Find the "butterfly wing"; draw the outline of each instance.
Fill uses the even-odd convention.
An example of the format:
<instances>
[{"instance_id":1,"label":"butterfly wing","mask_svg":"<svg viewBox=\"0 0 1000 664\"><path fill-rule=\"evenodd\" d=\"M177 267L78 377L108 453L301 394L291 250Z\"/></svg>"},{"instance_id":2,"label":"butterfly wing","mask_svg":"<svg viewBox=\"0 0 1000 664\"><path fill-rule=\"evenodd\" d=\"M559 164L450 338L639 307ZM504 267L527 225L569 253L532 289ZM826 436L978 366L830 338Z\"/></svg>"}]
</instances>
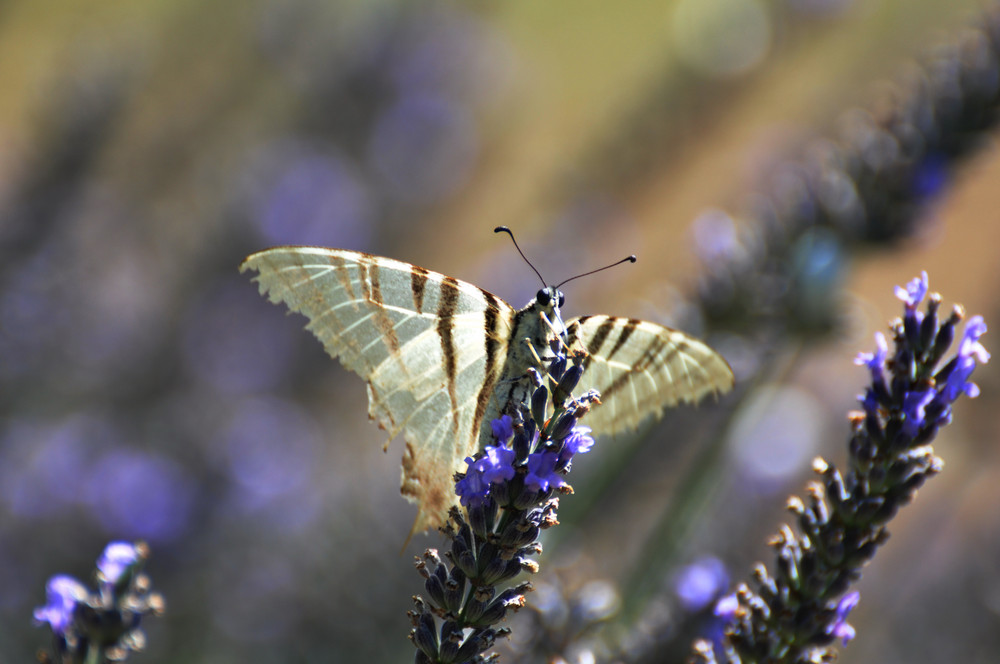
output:
<instances>
[{"instance_id":1,"label":"butterfly wing","mask_svg":"<svg viewBox=\"0 0 1000 664\"><path fill-rule=\"evenodd\" d=\"M679 331L646 321L600 315L580 317L569 321L567 328L567 344L570 349L582 348L588 354L584 361L584 371L576 392L597 388L601 395L601 404L587 415L585 422L599 433L615 433L636 428L649 416L659 416L665 408L682 403L695 403L707 395L727 392L735 384L732 371L724 359L704 343Z\"/></svg>"},{"instance_id":2,"label":"butterfly wing","mask_svg":"<svg viewBox=\"0 0 1000 664\"><path fill-rule=\"evenodd\" d=\"M477 448L479 431L488 401L501 374L514 313L508 303L475 286L401 261L345 250L308 247L279 247L252 254L239 269L256 271L261 293L310 319L307 327L323 344L328 353L368 382L369 416L394 436L401 432L405 441L401 493L420 507L414 532L443 525L448 508L454 503L453 473L461 468L464 458Z\"/></svg>"}]
</instances>

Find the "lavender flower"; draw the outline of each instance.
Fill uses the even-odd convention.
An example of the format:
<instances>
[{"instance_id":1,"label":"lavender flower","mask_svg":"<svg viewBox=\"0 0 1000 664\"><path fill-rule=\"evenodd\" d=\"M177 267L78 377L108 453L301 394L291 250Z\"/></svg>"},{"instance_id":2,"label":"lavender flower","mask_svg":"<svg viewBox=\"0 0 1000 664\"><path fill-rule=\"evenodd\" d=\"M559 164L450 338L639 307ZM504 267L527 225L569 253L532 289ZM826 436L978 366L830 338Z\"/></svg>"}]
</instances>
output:
<instances>
[{"instance_id":1,"label":"lavender flower","mask_svg":"<svg viewBox=\"0 0 1000 664\"><path fill-rule=\"evenodd\" d=\"M859 601L860 593L854 591L843 596L839 602L835 611L835 616L834 621L828 628L828 634L834 637L842 640L842 644L846 646L848 642L854 638L856 634L855 629L846 622L847 615L855 608Z\"/></svg>"},{"instance_id":2,"label":"lavender flower","mask_svg":"<svg viewBox=\"0 0 1000 664\"><path fill-rule=\"evenodd\" d=\"M97 563L97 576L101 587L94 593L73 577L59 575L52 577L47 585L47 604L35 610L34 617L39 624L48 623L54 635L53 660L62 664L95 663L124 660L130 652L144 648L145 637L140 627L142 617L151 613L161 613L164 605L161 595L150 590L148 578L138 572L148 556L148 548L143 544L112 542L105 549Z\"/></svg>"},{"instance_id":3,"label":"lavender flower","mask_svg":"<svg viewBox=\"0 0 1000 664\"><path fill-rule=\"evenodd\" d=\"M139 563L143 562L142 548L131 543L118 541L108 544L97 563L98 577L102 582L114 587L122 580L127 580L131 573Z\"/></svg>"},{"instance_id":4,"label":"lavender flower","mask_svg":"<svg viewBox=\"0 0 1000 664\"><path fill-rule=\"evenodd\" d=\"M34 618L39 624L48 622L54 634L58 637L64 637L72 622L74 612L77 606L85 601L88 595L87 589L77 580L67 575L56 575L50 579L46 586L47 602L45 606L35 609Z\"/></svg>"},{"instance_id":5,"label":"lavender flower","mask_svg":"<svg viewBox=\"0 0 1000 664\"><path fill-rule=\"evenodd\" d=\"M740 584L733 600L727 598L717 606L717 613L732 617L723 648L716 651L707 640L695 644L696 662L752 662L772 664L831 659L830 645L837 640L846 645L856 633L845 619L858 602L858 593L846 591L888 536L887 525L899 508L911 502L921 483L941 470L941 463L929 445L941 427L951 422L951 405L960 395L976 396L979 388L968 380L978 364L988 361L989 354L978 341L987 330L980 316L969 319L955 356L938 369L938 365L954 339L955 326L965 317L959 306L941 323L938 318L941 296L928 293L928 279L925 273L895 293L904 304L904 316L891 325L894 347L891 354L882 334L875 335L876 351L859 355L855 362L869 370L871 382L859 399L863 411L850 415L849 470L843 475L824 459L815 459L814 469L822 478L809 486L807 501L794 495L788 503L800 533L785 525L769 543L778 553L773 574L760 564L753 570L753 586Z\"/></svg>"},{"instance_id":6,"label":"lavender flower","mask_svg":"<svg viewBox=\"0 0 1000 664\"><path fill-rule=\"evenodd\" d=\"M556 524L557 493L573 492L563 478L574 455L588 451L593 444L589 428L578 426L578 420L598 399L594 392L575 400L570 393L579 377L581 357L573 357L573 365L566 369L566 356L555 345L548 386L536 375L536 387L529 404L514 404L510 413L490 422L496 446L488 446L474 457L467 458L468 470L456 477L456 492L465 511L454 508L445 534L453 541L443 561L436 550L428 549L415 565L425 580L426 597L415 597L415 610L408 612L413 626L410 637L417 649L416 663L479 662L493 658L482 654L510 629L495 627L509 612L525 606L525 594L534 588L526 581L503 589L498 588L523 572L535 573L539 566L529 557L541 551L537 538L541 530ZM546 418L551 394L555 413Z\"/></svg>"},{"instance_id":7,"label":"lavender flower","mask_svg":"<svg viewBox=\"0 0 1000 664\"><path fill-rule=\"evenodd\" d=\"M914 279L904 287L896 286L894 290L896 297L905 303L907 312L915 311L916 307L922 302L928 291L928 276L926 271L923 271L920 277Z\"/></svg>"}]
</instances>

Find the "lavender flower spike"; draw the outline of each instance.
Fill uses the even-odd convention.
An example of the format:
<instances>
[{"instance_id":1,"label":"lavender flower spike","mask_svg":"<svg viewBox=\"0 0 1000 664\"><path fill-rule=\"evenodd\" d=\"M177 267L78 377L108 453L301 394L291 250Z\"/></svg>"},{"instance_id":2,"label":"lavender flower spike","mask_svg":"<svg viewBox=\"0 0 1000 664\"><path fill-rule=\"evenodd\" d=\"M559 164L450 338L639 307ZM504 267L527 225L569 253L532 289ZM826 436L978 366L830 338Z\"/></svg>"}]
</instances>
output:
<instances>
[{"instance_id":1,"label":"lavender flower spike","mask_svg":"<svg viewBox=\"0 0 1000 664\"><path fill-rule=\"evenodd\" d=\"M502 587L523 572L535 573L539 564L530 558L542 549L537 540L541 530L556 525L557 493L573 493L564 479L574 455L588 451L594 443L589 428L578 426L578 419L599 401L595 393L576 399L569 393L579 376L582 354L573 358L571 367L558 345L546 374L552 380L540 385L526 402L511 404L508 413L490 423L496 444L466 459L469 466L466 473L457 475L455 490L464 509L454 508L444 532L451 540L450 550L441 557L436 550L428 549L415 565L425 580L426 597L414 597L415 609L408 612L413 628L409 635L416 649L416 664L438 664L494 661L495 655L484 655L498 638L509 634L510 629L495 627L507 614L525 605L525 594L533 589L529 582Z\"/></svg>"},{"instance_id":2,"label":"lavender flower spike","mask_svg":"<svg viewBox=\"0 0 1000 664\"><path fill-rule=\"evenodd\" d=\"M34 611L36 622L49 624L54 635L53 656L49 661L60 662L94 662L123 661L129 653L143 648L146 639L139 624L145 615L162 613L164 605L161 595L150 590L150 581L139 571L148 556L148 548L143 543L112 542L105 549L98 561L97 577L100 583L99 590L92 591L72 577L61 575L53 576L47 584L47 604Z\"/></svg>"},{"instance_id":3,"label":"lavender flower spike","mask_svg":"<svg viewBox=\"0 0 1000 664\"><path fill-rule=\"evenodd\" d=\"M951 421L951 405L960 395L976 396L980 390L968 380L976 366L989 360L989 354L979 341L987 329L979 315L969 319L955 356L937 368L954 340L956 325L964 318L962 307L955 307L947 320L939 320L940 295L928 293L927 273L894 292L904 304L904 317L891 325L893 348L890 352L885 336L876 334L876 351L860 354L854 362L869 369L870 384L859 398L863 411L850 413L849 466L843 474L820 457L813 462L819 480L811 484L806 499L794 495L787 503L797 530L785 524L771 542L777 558L773 573L761 564L755 567L751 583L740 584L733 599L720 603L719 613L731 619L722 649L714 650L711 643L702 640L695 645L695 660L706 664L720 661L781 663L831 661L833 642L848 643L856 633L846 618L858 601L858 594L848 590L888 536L888 524L899 509L912 503L917 489L944 466L930 445L940 428ZM916 310L926 299L925 311Z\"/></svg>"}]
</instances>

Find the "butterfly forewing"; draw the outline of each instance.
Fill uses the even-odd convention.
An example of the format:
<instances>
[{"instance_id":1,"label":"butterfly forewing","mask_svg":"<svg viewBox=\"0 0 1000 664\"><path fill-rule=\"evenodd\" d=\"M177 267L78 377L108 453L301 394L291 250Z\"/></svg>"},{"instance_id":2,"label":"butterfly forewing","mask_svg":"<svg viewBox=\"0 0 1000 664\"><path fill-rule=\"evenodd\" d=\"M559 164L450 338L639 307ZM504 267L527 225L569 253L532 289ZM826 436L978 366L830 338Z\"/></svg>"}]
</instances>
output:
<instances>
[{"instance_id":1,"label":"butterfly forewing","mask_svg":"<svg viewBox=\"0 0 1000 664\"><path fill-rule=\"evenodd\" d=\"M415 532L442 525L448 508L454 502L453 473L460 469L463 459L478 447L479 429L495 387L501 375L514 311L503 301L476 286L402 262L352 251L306 247L279 247L251 255L240 268L256 270L262 293L309 318L308 329L319 338L328 352L368 382L369 415L394 436L401 432L407 444L403 461L402 493L420 506Z\"/></svg>"},{"instance_id":2,"label":"butterfly forewing","mask_svg":"<svg viewBox=\"0 0 1000 664\"><path fill-rule=\"evenodd\" d=\"M583 316L569 321L567 328L567 346L571 349L579 348L585 351L584 371L577 390L597 389L601 396L601 405L587 414L586 423L599 433L615 433L636 428L647 417L660 415L664 409L682 403L695 403L708 394L727 392L733 385L733 374L725 360L704 343L679 331L650 322L610 316Z\"/></svg>"}]
</instances>

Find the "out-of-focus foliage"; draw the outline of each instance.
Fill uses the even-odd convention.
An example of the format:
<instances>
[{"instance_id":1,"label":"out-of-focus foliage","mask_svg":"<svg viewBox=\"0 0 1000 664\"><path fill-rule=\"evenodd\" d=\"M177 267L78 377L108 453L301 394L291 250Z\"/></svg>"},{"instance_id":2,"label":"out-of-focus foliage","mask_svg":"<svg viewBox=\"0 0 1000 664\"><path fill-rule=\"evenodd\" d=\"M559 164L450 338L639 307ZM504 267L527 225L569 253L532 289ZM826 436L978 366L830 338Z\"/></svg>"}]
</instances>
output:
<instances>
[{"instance_id":1,"label":"out-of-focus foliage","mask_svg":"<svg viewBox=\"0 0 1000 664\"><path fill-rule=\"evenodd\" d=\"M912 61L959 37L978 3L923 0L733 0L605 3L291 2L8 2L0 11L0 475L0 661L27 662L48 637L31 625L31 609L44 603L45 580L59 570L82 578L108 539L146 539L154 551L147 567L167 601L167 615L148 622L145 662L401 661L412 657L405 613L420 585L408 555L439 543L434 534L418 538L398 557L414 513L398 496L398 444L381 453L384 436L367 423L363 385L329 360L296 319L264 301L235 268L246 254L273 244L322 244L390 255L475 282L519 306L539 287L533 275L491 229L507 223L549 280L635 252L641 262L568 287L569 315L601 311L699 327L690 304L698 271L710 271L740 226L744 197L772 190L786 160L817 149L816 135L836 136L837 116L857 103L876 110L894 97ZM935 287L995 324L1000 160L985 135L982 148L946 181L910 236L858 256L816 234L792 253L798 285L820 284L843 315L823 339L794 337L769 350L765 373L746 327L713 340L740 374L758 376L739 404L681 412L646 435L647 445L601 440L573 473L577 495L565 501L561 539L550 542L534 601L567 609L562 626L580 624L590 605L612 606L603 581L634 588L630 573L656 553L642 585L665 594L640 622L673 626L677 658L685 657L702 603L689 607L690 570L708 555L726 564L703 577L742 578L778 520L784 494L800 486L816 453L837 459L848 432L843 416L866 378L850 361L895 309L889 288L926 268ZM936 449L948 466L919 496L862 582L852 661L993 661L1000 580L995 408L996 379L986 366L979 401L962 405ZM720 439L711 490L691 497L689 467ZM664 512L682 538L651 548ZM537 641L554 638L561 626L549 623Z\"/></svg>"}]
</instances>

